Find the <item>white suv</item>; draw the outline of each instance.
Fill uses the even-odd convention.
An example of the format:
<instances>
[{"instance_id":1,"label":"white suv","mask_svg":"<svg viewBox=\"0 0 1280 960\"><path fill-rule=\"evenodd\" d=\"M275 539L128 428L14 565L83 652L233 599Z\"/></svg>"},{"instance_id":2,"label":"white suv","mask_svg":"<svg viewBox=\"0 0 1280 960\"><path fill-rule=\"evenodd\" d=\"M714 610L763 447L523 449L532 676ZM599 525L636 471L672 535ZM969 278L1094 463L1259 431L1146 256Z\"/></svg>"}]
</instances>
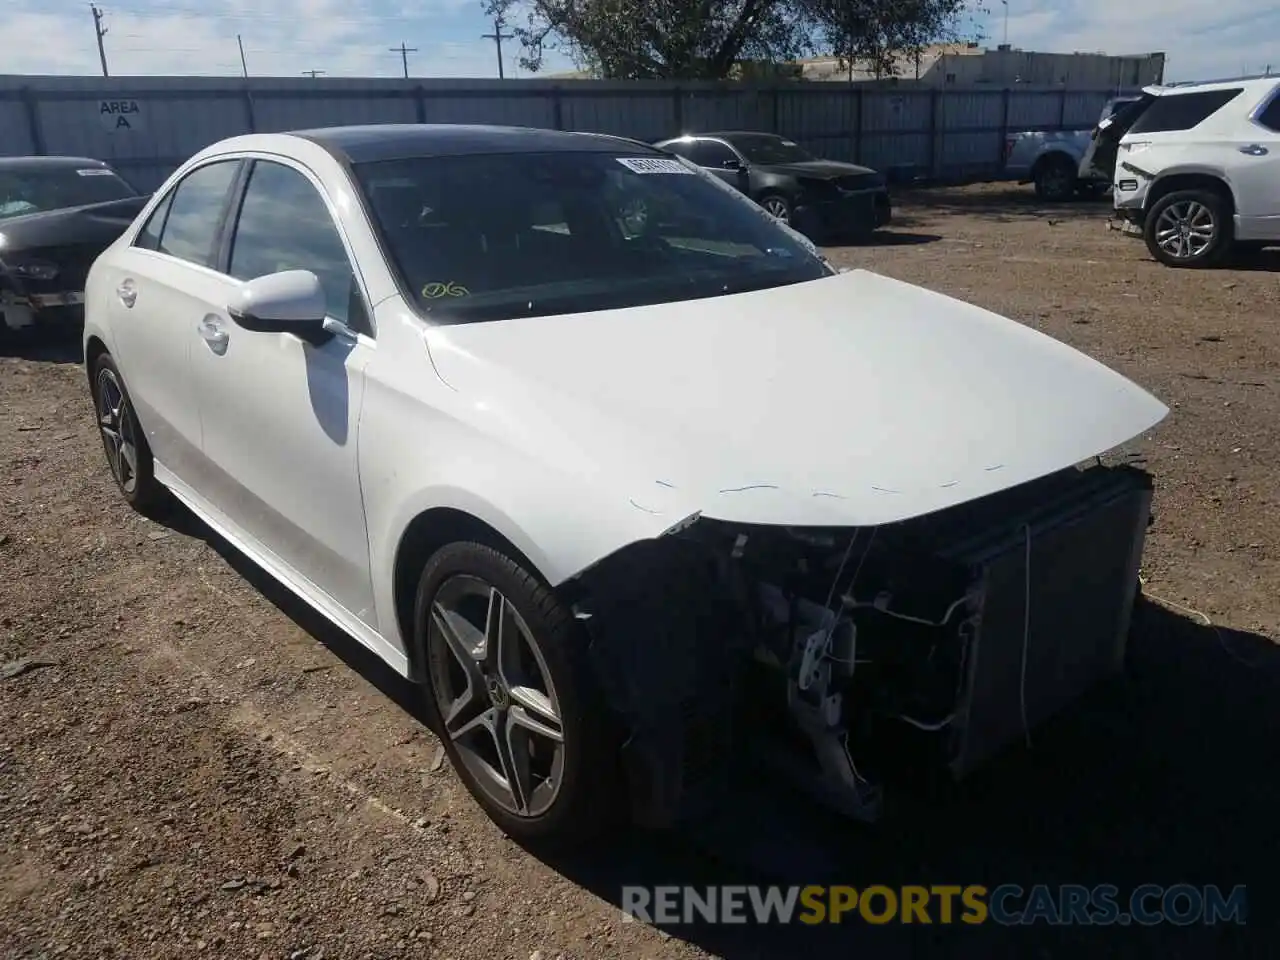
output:
<instances>
[{"instance_id":1,"label":"white suv","mask_svg":"<svg viewBox=\"0 0 1280 960\"><path fill-rule=\"evenodd\" d=\"M1169 266L1203 266L1222 259L1234 246L1280 243L1280 76L1147 88L1142 97L1100 127L1082 164L1113 178L1115 208L1126 232L1143 236L1153 257Z\"/></svg>"}]
</instances>

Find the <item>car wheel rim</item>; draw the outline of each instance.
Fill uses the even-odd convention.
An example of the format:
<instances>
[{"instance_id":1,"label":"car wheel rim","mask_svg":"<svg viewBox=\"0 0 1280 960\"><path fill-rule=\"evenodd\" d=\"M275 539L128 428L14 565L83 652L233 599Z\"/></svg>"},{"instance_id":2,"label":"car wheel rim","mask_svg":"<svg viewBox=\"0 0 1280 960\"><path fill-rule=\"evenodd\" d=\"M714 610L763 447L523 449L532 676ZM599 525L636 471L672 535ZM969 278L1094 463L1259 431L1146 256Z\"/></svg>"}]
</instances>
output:
<instances>
[{"instance_id":1,"label":"car wheel rim","mask_svg":"<svg viewBox=\"0 0 1280 960\"><path fill-rule=\"evenodd\" d=\"M787 209L785 201L778 198L769 198L764 201L764 209L772 216L780 220L787 220Z\"/></svg>"},{"instance_id":2,"label":"car wheel rim","mask_svg":"<svg viewBox=\"0 0 1280 960\"><path fill-rule=\"evenodd\" d=\"M108 461L116 482L125 493L132 493L137 487L137 445L133 419L128 407L128 402L114 372L109 369L103 369L98 376L97 402L99 425Z\"/></svg>"},{"instance_id":3,"label":"car wheel rim","mask_svg":"<svg viewBox=\"0 0 1280 960\"><path fill-rule=\"evenodd\" d=\"M1054 168L1047 172L1043 178L1043 188L1045 193L1050 196L1060 196L1068 192L1071 186L1071 178L1066 170Z\"/></svg>"},{"instance_id":4,"label":"car wheel rim","mask_svg":"<svg viewBox=\"0 0 1280 960\"><path fill-rule=\"evenodd\" d=\"M1160 213L1155 226L1155 238L1158 246L1169 255L1177 259L1191 259L1204 253L1214 238L1216 227L1215 218L1209 207L1202 203L1188 200L1171 204Z\"/></svg>"},{"instance_id":5,"label":"car wheel rim","mask_svg":"<svg viewBox=\"0 0 1280 960\"><path fill-rule=\"evenodd\" d=\"M525 621L497 588L474 576L456 575L443 582L432 601L427 640L431 683L446 734L457 748L458 756L480 788L494 803L518 817L535 818L546 812L557 799L563 776L565 741L559 701L543 653Z\"/></svg>"}]
</instances>

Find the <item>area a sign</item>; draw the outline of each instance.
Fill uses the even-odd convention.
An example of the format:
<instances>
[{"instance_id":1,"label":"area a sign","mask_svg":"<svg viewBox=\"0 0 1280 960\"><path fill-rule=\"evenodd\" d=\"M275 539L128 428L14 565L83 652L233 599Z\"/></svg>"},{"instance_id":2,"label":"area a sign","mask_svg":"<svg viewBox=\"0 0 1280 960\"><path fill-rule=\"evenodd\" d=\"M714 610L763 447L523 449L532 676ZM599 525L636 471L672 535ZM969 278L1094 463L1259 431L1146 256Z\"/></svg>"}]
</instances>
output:
<instances>
[{"instance_id":1,"label":"area a sign","mask_svg":"<svg viewBox=\"0 0 1280 960\"><path fill-rule=\"evenodd\" d=\"M138 101L134 99L105 99L99 101L98 108L100 122L109 132L136 132L142 129L144 124L144 114Z\"/></svg>"}]
</instances>

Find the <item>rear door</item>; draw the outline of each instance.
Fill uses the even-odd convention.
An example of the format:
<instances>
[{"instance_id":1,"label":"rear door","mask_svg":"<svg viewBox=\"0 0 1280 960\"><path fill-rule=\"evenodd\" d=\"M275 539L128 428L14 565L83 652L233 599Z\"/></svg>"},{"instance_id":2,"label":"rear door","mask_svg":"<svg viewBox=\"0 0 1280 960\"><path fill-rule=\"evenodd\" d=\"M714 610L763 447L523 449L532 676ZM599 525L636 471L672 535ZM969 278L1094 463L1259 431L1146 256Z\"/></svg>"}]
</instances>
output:
<instances>
[{"instance_id":1,"label":"rear door","mask_svg":"<svg viewBox=\"0 0 1280 960\"><path fill-rule=\"evenodd\" d=\"M112 272L105 278L114 354L156 460L190 484L198 484L201 474L201 425L189 364L200 318L217 305L228 303L228 279L212 269L225 224L232 188L243 166L239 158L209 161L185 175L160 201L130 245L111 258Z\"/></svg>"},{"instance_id":2,"label":"rear door","mask_svg":"<svg viewBox=\"0 0 1280 960\"><path fill-rule=\"evenodd\" d=\"M1261 240L1274 241L1280 238L1280 83L1251 112L1250 122L1241 128L1238 140L1232 145L1236 151L1231 168L1231 182L1237 205L1236 237L1243 240Z\"/></svg>"}]
</instances>

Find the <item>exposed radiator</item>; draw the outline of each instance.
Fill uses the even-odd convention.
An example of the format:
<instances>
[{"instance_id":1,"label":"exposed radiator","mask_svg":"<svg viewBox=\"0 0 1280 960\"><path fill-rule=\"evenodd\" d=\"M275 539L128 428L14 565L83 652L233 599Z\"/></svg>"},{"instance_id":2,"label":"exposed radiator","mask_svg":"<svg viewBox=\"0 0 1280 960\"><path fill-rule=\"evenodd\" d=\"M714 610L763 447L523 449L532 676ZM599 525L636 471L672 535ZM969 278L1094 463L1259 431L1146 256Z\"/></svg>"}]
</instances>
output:
<instances>
[{"instance_id":1,"label":"exposed radiator","mask_svg":"<svg viewBox=\"0 0 1280 960\"><path fill-rule=\"evenodd\" d=\"M1152 497L1150 477L1140 470L1100 467L1078 472L1049 497L1018 512L1006 513L981 536L949 549L946 554L973 570L981 601L967 644L959 700L951 734L950 763L953 774L959 778L1015 741L1122 667Z\"/></svg>"}]
</instances>

